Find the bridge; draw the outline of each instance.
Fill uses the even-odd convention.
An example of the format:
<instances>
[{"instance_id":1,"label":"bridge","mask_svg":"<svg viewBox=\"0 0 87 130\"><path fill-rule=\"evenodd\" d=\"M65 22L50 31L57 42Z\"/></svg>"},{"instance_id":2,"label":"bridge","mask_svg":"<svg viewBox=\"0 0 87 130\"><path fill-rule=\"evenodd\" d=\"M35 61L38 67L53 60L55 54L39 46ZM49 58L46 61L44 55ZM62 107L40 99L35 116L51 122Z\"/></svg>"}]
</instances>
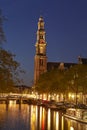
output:
<instances>
[{"instance_id":1,"label":"bridge","mask_svg":"<svg viewBox=\"0 0 87 130\"><path fill-rule=\"evenodd\" d=\"M7 93L0 93L0 103L4 103L8 104L12 102L15 103L19 104L24 103L30 103L34 98L35 97L31 94L24 94L10 93L11 94Z\"/></svg>"}]
</instances>

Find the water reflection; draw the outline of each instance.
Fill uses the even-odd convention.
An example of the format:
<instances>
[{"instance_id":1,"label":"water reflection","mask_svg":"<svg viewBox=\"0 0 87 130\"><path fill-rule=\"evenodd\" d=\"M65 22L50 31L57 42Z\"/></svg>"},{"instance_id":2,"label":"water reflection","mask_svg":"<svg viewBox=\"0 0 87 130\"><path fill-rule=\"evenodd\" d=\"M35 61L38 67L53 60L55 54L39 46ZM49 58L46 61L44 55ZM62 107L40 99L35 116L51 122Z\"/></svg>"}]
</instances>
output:
<instances>
[{"instance_id":1,"label":"water reflection","mask_svg":"<svg viewBox=\"0 0 87 130\"><path fill-rule=\"evenodd\" d=\"M40 106L30 105L24 104L20 105L13 103L8 104L10 105L0 104L0 130L87 130L87 125L85 124L78 123L75 121L71 120L67 118L64 118L61 112L55 111L49 109L45 109L45 108Z\"/></svg>"},{"instance_id":2,"label":"water reflection","mask_svg":"<svg viewBox=\"0 0 87 130\"><path fill-rule=\"evenodd\" d=\"M78 121L67 119L69 118L65 118L64 122L65 126L65 129L63 130L87 130L87 124L81 123L76 122Z\"/></svg>"}]
</instances>

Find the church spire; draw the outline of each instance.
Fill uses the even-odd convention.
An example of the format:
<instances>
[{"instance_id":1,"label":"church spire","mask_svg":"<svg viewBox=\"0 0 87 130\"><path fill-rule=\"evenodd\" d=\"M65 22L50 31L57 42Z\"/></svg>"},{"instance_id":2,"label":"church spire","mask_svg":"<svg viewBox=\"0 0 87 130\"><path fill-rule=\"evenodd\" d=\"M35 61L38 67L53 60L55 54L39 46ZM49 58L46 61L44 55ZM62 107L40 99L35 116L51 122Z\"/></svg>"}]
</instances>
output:
<instances>
[{"instance_id":1,"label":"church spire","mask_svg":"<svg viewBox=\"0 0 87 130\"><path fill-rule=\"evenodd\" d=\"M34 67L34 83L38 83L37 82L41 74L47 71L47 63L46 48L46 44L47 46L46 41L46 34L44 26L44 20L42 16L39 18L38 25L37 34L36 32L37 35L35 47L36 47L35 61L34 64L35 62Z\"/></svg>"},{"instance_id":2,"label":"church spire","mask_svg":"<svg viewBox=\"0 0 87 130\"><path fill-rule=\"evenodd\" d=\"M39 18L38 25L37 35L36 46L35 44L36 48L36 54L39 54L46 55L46 34L44 26L44 20L42 16Z\"/></svg>"},{"instance_id":3,"label":"church spire","mask_svg":"<svg viewBox=\"0 0 87 130\"><path fill-rule=\"evenodd\" d=\"M38 23L38 30L41 30L42 29L43 31L44 27L44 20L42 16L40 16Z\"/></svg>"}]
</instances>

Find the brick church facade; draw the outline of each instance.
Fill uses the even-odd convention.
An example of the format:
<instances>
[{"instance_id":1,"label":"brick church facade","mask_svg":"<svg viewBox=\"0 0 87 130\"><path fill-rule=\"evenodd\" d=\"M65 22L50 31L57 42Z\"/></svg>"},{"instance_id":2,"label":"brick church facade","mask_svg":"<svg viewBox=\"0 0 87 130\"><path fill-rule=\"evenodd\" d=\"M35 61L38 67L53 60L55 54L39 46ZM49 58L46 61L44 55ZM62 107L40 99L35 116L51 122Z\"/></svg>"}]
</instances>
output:
<instances>
[{"instance_id":1,"label":"brick church facade","mask_svg":"<svg viewBox=\"0 0 87 130\"><path fill-rule=\"evenodd\" d=\"M72 66L77 64L75 63L65 63L61 62L63 63L59 62L47 62L46 46L47 46L46 38L46 34L44 26L44 21L43 17L40 17L38 23L38 27L36 35L37 35L35 47L36 47L36 50L34 60L34 84L36 84L39 79L40 75L46 72L56 68L61 69L68 69ZM87 59L85 58L78 57L78 63L81 64L87 64Z\"/></svg>"}]
</instances>

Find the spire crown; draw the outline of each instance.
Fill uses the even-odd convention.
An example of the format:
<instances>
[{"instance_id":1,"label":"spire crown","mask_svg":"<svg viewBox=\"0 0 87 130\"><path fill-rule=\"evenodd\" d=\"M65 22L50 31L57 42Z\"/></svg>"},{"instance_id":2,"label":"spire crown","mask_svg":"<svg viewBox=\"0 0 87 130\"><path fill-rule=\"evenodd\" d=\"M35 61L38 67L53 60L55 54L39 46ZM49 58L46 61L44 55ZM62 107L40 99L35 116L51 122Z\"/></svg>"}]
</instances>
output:
<instances>
[{"instance_id":1,"label":"spire crown","mask_svg":"<svg viewBox=\"0 0 87 130\"><path fill-rule=\"evenodd\" d=\"M44 21L42 16L40 16L39 21L42 22Z\"/></svg>"}]
</instances>

